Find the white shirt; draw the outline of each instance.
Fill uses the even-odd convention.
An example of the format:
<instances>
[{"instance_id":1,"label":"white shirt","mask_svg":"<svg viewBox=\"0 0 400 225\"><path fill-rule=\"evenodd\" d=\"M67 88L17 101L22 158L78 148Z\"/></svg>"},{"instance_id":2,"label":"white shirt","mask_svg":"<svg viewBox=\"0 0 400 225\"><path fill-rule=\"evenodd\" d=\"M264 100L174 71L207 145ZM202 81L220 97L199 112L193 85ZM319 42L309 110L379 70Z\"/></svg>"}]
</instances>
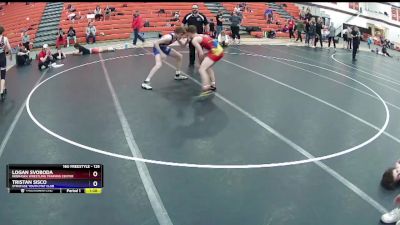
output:
<instances>
[{"instance_id":1,"label":"white shirt","mask_svg":"<svg viewBox=\"0 0 400 225\"><path fill-rule=\"evenodd\" d=\"M5 52L5 48L6 48L10 51L11 51L11 47L7 37L6 37L2 35L0 35L0 53L1 53Z\"/></svg>"},{"instance_id":2,"label":"white shirt","mask_svg":"<svg viewBox=\"0 0 400 225\"><path fill-rule=\"evenodd\" d=\"M226 35L221 35L221 32L218 36L218 42L221 43L224 41L227 42L229 41L229 36L225 34Z\"/></svg>"}]
</instances>

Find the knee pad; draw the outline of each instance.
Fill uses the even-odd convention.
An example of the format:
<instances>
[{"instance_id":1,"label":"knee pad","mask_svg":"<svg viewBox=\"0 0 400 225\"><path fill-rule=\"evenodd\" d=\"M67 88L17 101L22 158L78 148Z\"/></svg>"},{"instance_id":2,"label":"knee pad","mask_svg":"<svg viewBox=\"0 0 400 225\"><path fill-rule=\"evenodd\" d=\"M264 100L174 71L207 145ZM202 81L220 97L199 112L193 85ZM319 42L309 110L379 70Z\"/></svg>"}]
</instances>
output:
<instances>
[{"instance_id":1,"label":"knee pad","mask_svg":"<svg viewBox=\"0 0 400 225\"><path fill-rule=\"evenodd\" d=\"M6 75L6 70L4 69L5 70L1 70L1 79L5 79Z\"/></svg>"}]
</instances>

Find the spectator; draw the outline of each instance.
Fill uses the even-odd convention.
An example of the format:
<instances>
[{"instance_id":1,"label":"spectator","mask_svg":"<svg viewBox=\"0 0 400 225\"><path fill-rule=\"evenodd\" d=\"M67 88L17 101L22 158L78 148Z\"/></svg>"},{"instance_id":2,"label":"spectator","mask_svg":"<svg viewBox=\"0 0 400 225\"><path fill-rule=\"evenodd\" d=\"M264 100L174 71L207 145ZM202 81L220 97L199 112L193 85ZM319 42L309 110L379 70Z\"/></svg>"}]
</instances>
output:
<instances>
[{"instance_id":1,"label":"spectator","mask_svg":"<svg viewBox=\"0 0 400 225\"><path fill-rule=\"evenodd\" d=\"M345 48L345 46L347 43L347 28L345 29L344 27L342 31L341 34L342 32L343 42L343 48Z\"/></svg>"},{"instance_id":2,"label":"spectator","mask_svg":"<svg viewBox=\"0 0 400 225\"><path fill-rule=\"evenodd\" d=\"M180 19L180 15L179 11L175 11L173 15L173 18L169 21L176 22L174 21L179 21Z\"/></svg>"},{"instance_id":3,"label":"spectator","mask_svg":"<svg viewBox=\"0 0 400 225\"><path fill-rule=\"evenodd\" d=\"M75 14L77 13L71 13L67 15L67 19L71 21L72 23L76 22L74 21L81 18L79 14L79 16L77 15Z\"/></svg>"},{"instance_id":4,"label":"spectator","mask_svg":"<svg viewBox=\"0 0 400 225\"><path fill-rule=\"evenodd\" d=\"M334 48L335 49L336 49L335 36L336 30L334 26L334 24L332 21L331 24L329 28L328 43L328 48L330 48L331 41L333 42Z\"/></svg>"},{"instance_id":5,"label":"spectator","mask_svg":"<svg viewBox=\"0 0 400 225\"><path fill-rule=\"evenodd\" d=\"M240 10L239 6L235 6L233 12L234 13L239 13L240 11Z\"/></svg>"},{"instance_id":6,"label":"spectator","mask_svg":"<svg viewBox=\"0 0 400 225\"><path fill-rule=\"evenodd\" d=\"M300 42L302 42L302 33L304 29L304 22L302 20L298 20L295 27L295 31L297 31L297 36L296 43L300 38Z\"/></svg>"},{"instance_id":7,"label":"spectator","mask_svg":"<svg viewBox=\"0 0 400 225\"><path fill-rule=\"evenodd\" d=\"M281 29L280 30L280 31L285 33L289 31L289 29L287 25L285 24L283 28Z\"/></svg>"},{"instance_id":8,"label":"spectator","mask_svg":"<svg viewBox=\"0 0 400 225\"><path fill-rule=\"evenodd\" d=\"M367 42L369 48L370 50L370 47L373 42L372 36L369 36Z\"/></svg>"},{"instance_id":9,"label":"spectator","mask_svg":"<svg viewBox=\"0 0 400 225\"><path fill-rule=\"evenodd\" d=\"M192 6L192 12L185 15L182 21L182 26L188 26L192 25L196 26L198 35L199 34L203 34L205 32L206 34L209 30L209 24L207 19L206 16L199 12L199 8L196 4ZM192 43L193 42L189 42L189 52L190 58L189 63L189 67L194 66L195 60L195 48Z\"/></svg>"},{"instance_id":10,"label":"spectator","mask_svg":"<svg viewBox=\"0 0 400 225\"><path fill-rule=\"evenodd\" d=\"M230 44L230 40L229 35L226 34L225 31L222 30L218 36L217 38L219 43L222 47L226 47Z\"/></svg>"},{"instance_id":11,"label":"spectator","mask_svg":"<svg viewBox=\"0 0 400 225\"><path fill-rule=\"evenodd\" d=\"M316 34L314 43L314 47L316 47L316 43L318 42L319 39L319 41L322 49L323 46L322 41L322 18L320 17L318 17L316 25L316 32L315 32Z\"/></svg>"},{"instance_id":12,"label":"spectator","mask_svg":"<svg viewBox=\"0 0 400 225\"><path fill-rule=\"evenodd\" d=\"M30 64L32 60L29 56L30 51L22 44L19 49L16 55L16 64L19 66L30 65Z\"/></svg>"},{"instance_id":13,"label":"spectator","mask_svg":"<svg viewBox=\"0 0 400 225\"><path fill-rule=\"evenodd\" d=\"M348 51L350 49L352 49L352 37L351 32L352 34L352 29L349 25L347 28L347 34L346 32L347 36L347 47Z\"/></svg>"},{"instance_id":14,"label":"spectator","mask_svg":"<svg viewBox=\"0 0 400 225\"><path fill-rule=\"evenodd\" d=\"M310 26L311 22L310 21L306 19L305 22L305 33L306 35L305 40L305 44L307 44L309 40L309 34Z\"/></svg>"},{"instance_id":15,"label":"spectator","mask_svg":"<svg viewBox=\"0 0 400 225\"><path fill-rule=\"evenodd\" d=\"M313 16L312 17L311 11L309 7L307 7L305 16L306 20L310 21Z\"/></svg>"},{"instance_id":16,"label":"spectator","mask_svg":"<svg viewBox=\"0 0 400 225\"><path fill-rule=\"evenodd\" d=\"M222 17L223 15L222 11L220 10L219 10L217 15L216 18L216 23L217 27L216 28L216 36L218 37L220 32L223 30L223 21L224 21Z\"/></svg>"},{"instance_id":17,"label":"spectator","mask_svg":"<svg viewBox=\"0 0 400 225\"><path fill-rule=\"evenodd\" d=\"M86 30L86 41L88 45L89 43L89 39L91 38L93 39L93 43L97 42L96 41L96 28L91 21L90 23L89 21L88 26Z\"/></svg>"},{"instance_id":18,"label":"spectator","mask_svg":"<svg viewBox=\"0 0 400 225\"><path fill-rule=\"evenodd\" d=\"M61 45L62 47L65 43L64 33L62 29L63 28L59 28L58 33L57 31L56 47L57 49L61 49Z\"/></svg>"},{"instance_id":19,"label":"spectator","mask_svg":"<svg viewBox=\"0 0 400 225\"><path fill-rule=\"evenodd\" d=\"M55 58L57 55L57 53L54 55L51 54L51 51L48 45L49 44L44 44L42 50L39 52L38 57L39 58L38 65L38 69L41 70L49 67L49 66L51 67L56 65L55 60L56 62Z\"/></svg>"},{"instance_id":20,"label":"spectator","mask_svg":"<svg viewBox=\"0 0 400 225\"><path fill-rule=\"evenodd\" d=\"M95 16L95 20L101 20L102 16L103 17L101 8L98 4L98 7L97 5L94 11Z\"/></svg>"},{"instance_id":21,"label":"spectator","mask_svg":"<svg viewBox=\"0 0 400 225\"><path fill-rule=\"evenodd\" d=\"M150 23L146 18L144 25L144 27L150 27Z\"/></svg>"},{"instance_id":22,"label":"spectator","mask_svg":"<svg viewBox=\"0 0 400 225\"><path fill-rule=\"evenodd\" d=\"M391 57L393 57L388 53L387 48L387 46L385 45L382 46L382 51L383 55L385 55ZM354 48L354 43L353 46Z\"/></svg>"},{"instance_id":23,"label":"spectator","mask_svg":"<svg viewBox=\"0 0 400 225\"><path fill-rule=\"evenodd\" d=\"M240 25L242 21L241 17L238 16L236 12L234 12L232 16L230 17L231 25L232 37L232 41L235 45L236 43L236 39L238 39L237 45L238 44L240 44L240 36L239 31Z\"/></svg>"},{"instance_id":24,"label":"spectator","mask_svg":"<svg viewBox=\"0 0 400 225\"><path fill-rule=\"evenodd\" d=\"M22 36L22 46L23 44L28 51L30 50L30 37L27 33L27 31L23 31Z\"/></svg>"},{"instance_id":25,"label":"spectator","mask_svg":"<svg viewBox=\"0 0 400 225\"><path fill-rule=\"evenodd\" d=\"M360 43L360 39L361 35L357 26L354 26L353 31L352 30L351 35L353 43L353 49L352 58L354 62L356 59L356 54Z\"/></svg>"},{"instance_id":26,"label":"spectator","mask_svg":"<svg viewBox=\"0 0 400 225\"><path fill-rule=\"evenodd\" d=\"M133 41L133 45L136 46L137 41L138 37L144 44L145 40L140 33L139 35L140 30L144 25L142 21L142 17L140 15L139 11L136 11L133 15L132 27L134 35Z\"/></svg>"},{"instance_id":27,"label":"spectator","mask_svg":"<svg viewBox=\"0 0 400 225\"><path fill-rule=\"evenodd\" d=\"M166 13L165 9L159 9L161 10L157 11L158 16L160 16L160 14L166 14Z\"/></svg>"},{"instance_id":28,"label":"spectator","mask_svg":"<svg viewBox=\"0 0 400 225\"><path fill-rule=\"evenodd\" d=\"M305 20L306 19L305 14L306 16L306 13L304 9L304 5L299 13L300 20Z\"/></svg>"},{"instance_id":29,"label":"spectator","mask_svg":"<svg viewBox=\"0 0 400 225\"><path fill-rule=\"evenodd\" d=\"M69 12L75 12L76 10L74 7L74 5L73 7L70 3L67 8Z\"/></svg>"},{"instance_id":30,"label":"spectator","mask_svg":"<svg viewBox=\"0 0 400 225\"><path fill-rule=\"evenodd\" d=\"M210 26L210 36L214 38L216 37L215 34L215 22L214 24L213 19L210 19L209 28Z\"/></svg>"},{"instance_id":31,"label":"spectator","mask_svg":"<svg viewBox=\"0 0 400 225\"><path fill-rule=\"evenodd\" d=\"M265 10L264 15L264 19L267 20L267 24L272 24L274 19L273 18L273 10L270 8L269 8Z\"/></svg>"},{"instance_id":32,"label":"spectator","mask_svg":"<svg viewBox=\"0 0 400 225\"><path fill-rule=\"evenodd\" d=\"M309 46L309 42L311 39L314 43L315 40L316 32L316 25L315 18L312 18L310 22L309 28L308 35L307 45Z\"/></svg>"},{"instance_id":33,"label":"spectator","mask_svg":"<svg viewBox=\"0 0 400 225\"><path fill-rule=\"evenodd\" d=\"M62 28L59 28L59 29L56 42L57 54L56 58L58 59L62 59L67 57L66 56L62 51L62 46L64 46L66 41L64 36L64 32L63 32Z\"/></svg>"},{"instance_id":34,"label":"spectator","mask_svg":"<svg viewBox=\"0 0 400 225\"><path fill-rule=\"evenodd\" d=\"M111 17L111 12L112 12L111 8L107 5L104 11L104 20L108 19L106 18L110 19Z\"/></svg>"},{"instance_id":35,"label":"spectator","mask_svg":"<svg viewBox=\"0 0 400 225\"><path fill-rule=\"evenodd\" d=\"M294 22L293 18L290 18L288 22L289 36L290 42L292 37L295 38L294 31L295 22Z\"/></svg>"},{"instance_id":36,"label":"spectator","mask_svg":"<svg viewBox=\"0 0 400 225\"><path fill-rule=\"evenodd\" d=\"M70 39L73 39L74 40L74 44L77 43L76 33L75 29L71 26L70 26L68 31L67 32L67 47L69 47L70 43Z\"/></svg>"}]
</instances>

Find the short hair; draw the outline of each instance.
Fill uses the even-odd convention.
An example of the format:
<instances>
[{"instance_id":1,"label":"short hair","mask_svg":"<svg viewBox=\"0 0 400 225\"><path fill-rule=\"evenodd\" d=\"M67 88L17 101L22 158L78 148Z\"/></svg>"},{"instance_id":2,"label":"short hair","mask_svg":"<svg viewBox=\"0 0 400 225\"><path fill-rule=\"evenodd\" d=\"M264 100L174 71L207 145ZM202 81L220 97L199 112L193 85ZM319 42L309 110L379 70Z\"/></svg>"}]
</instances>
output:
<instances>
[{"instance_id":1,"label":"short hair","mask_svg":"<svg viewBox=\"0 0 400 225\"><path fill-rule=\"evenodd\" d=\"M185 28L183 27L176 27L174 31L174 33L178 34L182 34L186 32Z\"/></svg>"},{"instance_id":2,"label":"short hair","mask_svg":"<svg viewBox=\"0 0 400 225\"><path fill-rule=\"evenodd\" d=\"M75 48L79 48L81 45L79 43L75 43L74 46Z\"/></svg>"},{"instance_id":3,"label":"short hair","mask_svg":"<svg viewBox=\"0 0 400 225\"><path fill-rule=\"evenodd\" d=\"M394 180L393 175L393 170L396 168L392 167L391 167L384 172L382 176L381 183L380 183L382 187L388 190L393 190L398 183L398 182Z\"/></svg>"},{"instance_id":4,"label":"short hair","mask_svg":"<svg viewBox=\"0 0 400 225\"><path fill-rule=\"evenodd\" d=\"M0 26L0 36L4 31L4 27L2 26Z\"/></svg>"},{"instance_id":5,"label":"short hair","mask_svg":"<svg viewBox=\"0 0 400 225\"><path fill-rule=\"evenodd\" d=\"M193 25L192 25L188 26L188 28L186 30L186 32L191 33L197 33L197 27Z\"/></svg>"}]
</instances>

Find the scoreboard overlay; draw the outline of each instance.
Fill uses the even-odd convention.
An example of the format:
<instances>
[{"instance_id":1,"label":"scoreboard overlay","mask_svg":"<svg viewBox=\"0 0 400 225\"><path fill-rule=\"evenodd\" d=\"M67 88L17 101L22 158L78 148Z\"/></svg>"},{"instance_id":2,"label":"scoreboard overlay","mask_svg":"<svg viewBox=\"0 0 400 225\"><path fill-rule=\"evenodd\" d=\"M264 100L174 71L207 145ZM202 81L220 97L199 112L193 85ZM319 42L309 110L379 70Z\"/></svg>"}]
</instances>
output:
<instances>
[{"instance_id":1,"label":"scoreboard overlay","mask_svg":"<svg viewBox=\"0 0 400 225\"><path fill-rule=\"evenodd\" d=\"M8 164L7 167L7 182L6 182L9 193L75 193L100 194L104 185L103 182L103 165L99 164L20 164Z\"/></svg>"}]
</instances>

